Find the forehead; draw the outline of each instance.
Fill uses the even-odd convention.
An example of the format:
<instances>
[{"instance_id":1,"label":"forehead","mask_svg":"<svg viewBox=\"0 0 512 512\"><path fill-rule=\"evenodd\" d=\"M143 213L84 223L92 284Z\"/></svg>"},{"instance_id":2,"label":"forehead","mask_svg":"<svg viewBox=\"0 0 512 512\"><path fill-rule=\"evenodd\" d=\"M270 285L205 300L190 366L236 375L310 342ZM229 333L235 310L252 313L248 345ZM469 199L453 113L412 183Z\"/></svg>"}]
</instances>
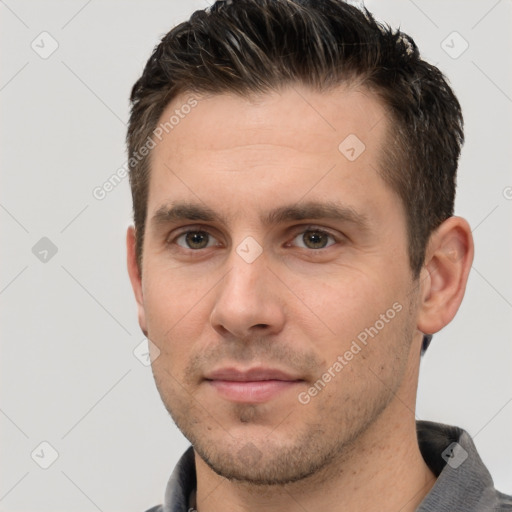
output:
<instances>
[{"instance_id":1,"label":"forehead","mask_svg":"<svg viewBox=\"0 0 512 512\"><path fill-rule=\"evenodd\" d=\"M377 196L386 185L378 173L388 122L385 110L377 97L368 91L341 87L325 92L318 92L296 85L274 92L245 97L233 94L208 95L181 94L168 105L159 121L157 143L151 154L151 168L148 209L149 216L159 208L175 199L193 199L236 215L245 206L262 206L262 201L268 203L292 203L307 194L309 199L334 200L333 194L353 195L372 189ZM371 194L366 193L367 202L371 200Z\"/></svg>"},{"instance_id":2,"label":"forehead","mask_svg":"<svg viewBox=\"0 0 512 512\"><path fill-rule=\"evenodd\" d=\"M382 136L387 123L386 110L377 96L366 89L341 86L328 91L318 92L297 84L277 91L247 96L233 94L203 95L184 93L174 98L164 111L158 125L164 128L162 136L175 150L201 151L207 149L227 149L229 145L272 144L312 150L316 152L331 151L348 135L354 134L366 143L371 145ZM193 101L196 105L190 108Z\"/></svg>"}]
</instances>

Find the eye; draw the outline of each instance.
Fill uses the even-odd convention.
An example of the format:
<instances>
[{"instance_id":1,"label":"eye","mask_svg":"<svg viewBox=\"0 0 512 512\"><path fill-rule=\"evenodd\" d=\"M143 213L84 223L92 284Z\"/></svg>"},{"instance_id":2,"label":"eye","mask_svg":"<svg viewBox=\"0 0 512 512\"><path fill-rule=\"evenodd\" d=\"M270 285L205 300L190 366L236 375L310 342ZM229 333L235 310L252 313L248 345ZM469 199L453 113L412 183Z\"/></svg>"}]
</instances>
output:
<instances>
[{"instance_id":1,"label":"eye","mask_svg":"<svg viewBox=\"0 0 512 512\"><path fill-rule=\"evenodd\" d=\"M319 229L307 229L296 236L293 240L299 247L309 249L323 249L337 242L331 234ZM333 240L329 243L329 239Z\"/></svg>"},{"instance_id":2,"label":"eye","mask_svg":"<svg viewBox=\"0 0 512 512\"><path fill-rule=\"evenodd\" d=\"M186 249L199 250L218 245L218 241L207 232L202 230L191 230L183 233L176 238L174 242L179 246Z\"/></svg>"}]
</instances>

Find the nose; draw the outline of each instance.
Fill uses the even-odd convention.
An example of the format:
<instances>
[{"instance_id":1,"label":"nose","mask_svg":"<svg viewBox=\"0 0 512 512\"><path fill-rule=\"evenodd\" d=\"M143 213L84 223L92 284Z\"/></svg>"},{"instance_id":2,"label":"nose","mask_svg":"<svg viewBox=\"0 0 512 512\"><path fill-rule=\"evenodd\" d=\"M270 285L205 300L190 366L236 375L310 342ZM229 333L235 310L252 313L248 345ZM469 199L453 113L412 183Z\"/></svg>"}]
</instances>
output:
<instances>
[{"instance_id":1,"label":"nose","mask_svg":"<svg viewBox=\"0 0 512 512\"><path fill-rule=\"evenodd\" d=\"M269 267L265 257L263 255L249 264L234 251L229 262L229 270L216 288L217 293L210 318L212 327L224 337L234 337L241 340L246 340L256 336L276 334L282 330L285 320L285 314L279 289L280 283L273 272Z\"/></svg>"}]
</instances>

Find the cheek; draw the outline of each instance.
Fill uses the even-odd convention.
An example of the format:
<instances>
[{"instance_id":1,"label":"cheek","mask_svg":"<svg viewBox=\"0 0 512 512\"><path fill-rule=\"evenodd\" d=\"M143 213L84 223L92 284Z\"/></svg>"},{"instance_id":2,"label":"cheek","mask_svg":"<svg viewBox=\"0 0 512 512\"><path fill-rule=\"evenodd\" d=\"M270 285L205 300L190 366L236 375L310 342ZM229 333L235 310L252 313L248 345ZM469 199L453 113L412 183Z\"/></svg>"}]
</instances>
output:
<instances>
[{"instance_id":1,"label":"cheek","mask_svg":"<svg viewBox=\"0 0 512 512\"><path fill-rule=\"evenodd\" d=\"M401 343L402 332L408 322L404 300L404 290L397 285L385 284L377 278L372 279L371 273L357 272L344 279L331 276L328 285L325 281L321 287L315 287L316 293L311 293L310 283L303 283L297 295L303 299L302 312L295 310L294 314L300 321L307 336L328 368L341 356L350 364L356 359L363 361L367 359L373 363L386 359L387 350L397 343Z\"/></svg>"},{"instance_id":2,"label":"cheek","mask_svg":"<svg viewBox=\"0 0 512 512\"><path fill-rule=\"evenodd\" d=\"M199 304L210 287L209 277L203 273L194 272L187 268L169 267L157 257L152 261L148 258L144 274L143 287L144 305L148 322L160 330L164 327L169 329L184 320L189 323L193 320Z\"/></svg>"},{"instance_id":3,"label":"cheek","mask_svg":"<svg viewBox=\"0 0 512 512\"><path fill-rule=\"evenodd\" d=\"M309 307L324 324L333 335L356 335L358 331L373 323L379 318L379 314L385 312L394 302L390 299L393 295L388 288L381 286L376 280L372 280L368 273L350 271L346 271L336 275L331 275L312 286L312 282L304 282L295 286L299 289L297 295L302 301L305 307Z\"/></svg>"},{"instance_id":4,"label":"cheek","mask_svg":"<svg viewBox=\"0 0 512 512\"><path fill-rule=\"evenodd\" d=\"M144 292L144 307L148 332L148 336L158 347L166 365L177 368L186 364L187 356L193 348L208 320L208 313L205 308L205 293L210 287L199 287L196 283L177 277L177 272L171 274L167 272L168 278L164 277L166 273L154 272L153 276L147 275Z\"/></svg>"},{"instance_id":5,"label":"cheek","mask_svg":"<svg viewBox=\"0 0 512 512\"><path fill-rule=\"evenodd\" d=\"M321 353L324 364L317 377L321 380L320 384L322 397L316 401L317 406L327 408L341 405L344 410L339 412L341 418L348 421L348 416L363 415L389 400L401 382L406 365L412 333L409 312L405 306L401 308L395 304L395 308L384 309L382 313L377 308L378 314L370 314L366 317L348 318L349 325L340 325L340 331L346 328L347 335L341 334L335 338L322 340L322 345L316 348ZM324 390L323 383L327 383Z\"/></svg>"}]
</instances>

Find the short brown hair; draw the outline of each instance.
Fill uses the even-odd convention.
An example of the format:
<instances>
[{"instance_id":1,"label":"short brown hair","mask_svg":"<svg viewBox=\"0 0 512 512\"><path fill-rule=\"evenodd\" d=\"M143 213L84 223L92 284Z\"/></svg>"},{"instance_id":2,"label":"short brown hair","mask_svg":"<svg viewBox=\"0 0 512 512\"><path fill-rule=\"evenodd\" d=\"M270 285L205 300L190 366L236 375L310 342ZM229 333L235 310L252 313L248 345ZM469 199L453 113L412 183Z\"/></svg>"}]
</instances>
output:
<instances>
[{"instance_id":1,"label":"short brown hair","mask_svg":"<svg viewBox=\"0 0 512 512\"><path fill-rule=\"evenodd\" d=\"M165 35L149 59L141 76L134 85L130 97L132 105L127 138L136 240L136 253L140 269L147 209L150 155L140 157L140 150L151 138L165 107L179 94L185 92L215 94L230 92L244 96L276 90L287 84L301 83L317 91L325 91L339 85L355 82L373 92L383 103L392 122L387 146L379 172L401 199L406 210L410 264L414 278L418 276L424 262L426 245L431 234L444 220L453 215L457 163L464 138L462 112L456 97L439 69L421 60L416 44L408 35L376 22L371 14L339 0L219 0L210 8L194 12L189 20L178 25Z\"/></svg>"}]
</instances>

